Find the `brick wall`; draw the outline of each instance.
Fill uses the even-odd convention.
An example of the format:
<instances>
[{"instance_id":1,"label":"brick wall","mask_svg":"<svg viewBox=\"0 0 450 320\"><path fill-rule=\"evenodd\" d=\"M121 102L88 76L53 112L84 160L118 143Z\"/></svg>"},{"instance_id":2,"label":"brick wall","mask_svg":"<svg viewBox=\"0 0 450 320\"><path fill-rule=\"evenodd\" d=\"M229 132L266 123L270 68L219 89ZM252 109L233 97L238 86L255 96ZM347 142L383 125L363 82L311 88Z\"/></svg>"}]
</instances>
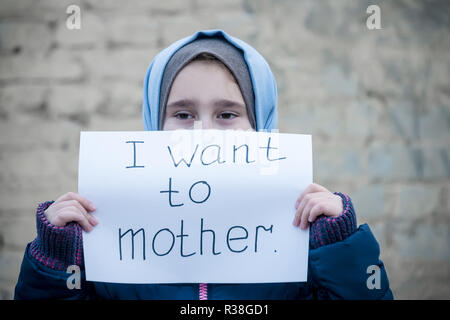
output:
<instances>
[{"instance_id":1,"label":"brick wall","mask_svg":"<svg viewBox=\"0 0 450 320\"><path fill-rule=\"evenodd\" d=\"M141 109L141 88L146 69L155 54L173 42L200 29L220 28L252 45L266 57L277 79L279 92L280 132L313 133L315 181L333 190L347 193L354 199L359 224L368 222L379 242L395 298L450 298L450 183L450 54L450 5L445 1L322 1L233 0L229 1L184 0L171 1L40 0L1 0L0 8L0 298L11 299L25 247L36 235L34 209L38 203L77 189L79 130L142 130ZM69 30L66 26L66 9L71 3L81 7L81 30ZM372 3L381 7L381 30L368 30L366 9Z\"/></svg>"}]
</instances>

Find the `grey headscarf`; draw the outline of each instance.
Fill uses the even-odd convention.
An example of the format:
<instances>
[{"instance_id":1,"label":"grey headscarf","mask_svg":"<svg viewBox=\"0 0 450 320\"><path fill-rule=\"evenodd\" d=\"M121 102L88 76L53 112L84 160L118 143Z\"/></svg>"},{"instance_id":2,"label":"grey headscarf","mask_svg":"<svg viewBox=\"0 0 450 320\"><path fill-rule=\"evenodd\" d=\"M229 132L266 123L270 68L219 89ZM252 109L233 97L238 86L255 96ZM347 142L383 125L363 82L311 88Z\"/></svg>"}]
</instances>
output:
<instances>
[{"instance_id":1,"label":"grey headscarf","mask_svg":"<svg viewBox=\"0 0 450 320\"><path fill-rule=\"evenodd\" d=\"M159 130L163 129L162 128L168 96L173 82L179 71L197 56L202 53L208 53L213 55L227 67L233 75L237 81L246 105L248 115L252 128L256 128L255 112L254 107L254 95L252 83L248 67L244 59L242 51L237 48L225 40L220 38L200 38L180 48L169 60L165 68L161 84L160 95Z\"/></svg>"}]
</instances>

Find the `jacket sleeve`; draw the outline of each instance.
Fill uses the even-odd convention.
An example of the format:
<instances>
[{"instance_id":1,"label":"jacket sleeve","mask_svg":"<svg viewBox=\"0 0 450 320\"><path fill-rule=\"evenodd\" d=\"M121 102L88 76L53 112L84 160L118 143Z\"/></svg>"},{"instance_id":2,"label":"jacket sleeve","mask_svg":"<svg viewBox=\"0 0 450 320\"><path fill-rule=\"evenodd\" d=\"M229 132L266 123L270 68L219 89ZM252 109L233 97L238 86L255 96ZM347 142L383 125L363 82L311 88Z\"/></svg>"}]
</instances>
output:
<instances>
[{"instance_id":1,"label":"jacket sleeve","mask_svg":"<svg viewBox=\"0 0 450 320\"><path fill-rule=\"evenodd\" d=\"M379 260L380 251L379 246L368 225L365 224L357 228L356 214L350 197L338 192L334 193L340 196L343 204L343 211L341 215L336 217L327 217L323 215L319 217L310 225L310 245L308 278L312 285L313 291L317 299L394 299L390 289L386 271L383 262Z\"/></svg>"},{"instance_id":2,"label":"jacket sleeve","mask_svg":"<svg viewBox=\"0 0 450 320\"><path fill-rule=\"evenodd\" d=\"M379 245L367 224L362 224L357 231L343 240L326 245L310 250L309 265L309 270L312 281L317 293L317 298L322 299L350 299L354 300L359 299L365 300L378 299L393 299L393 295L389 287L389 283L386 271L383 262L379 259L380 251Z\"/></svg>"},{"instance_id":3,"label":"jacket sleeve","mask_svg":"<svg viewBox=\"0 0 450 320\"><path fill-rule=\"evenodd\" d=\"M53 202L52 201L42 203L38 206L36 214L37 230L37 238L27 245L21 267L18 280L15 288L14 299L18 300L41 299L89 299L94 298L94 291L91 283L85 281L82 247L81 228L77 223L70 223L63 227L58 227L49 223L45 216L44 212Z\"/></svg>"}]
</instances>

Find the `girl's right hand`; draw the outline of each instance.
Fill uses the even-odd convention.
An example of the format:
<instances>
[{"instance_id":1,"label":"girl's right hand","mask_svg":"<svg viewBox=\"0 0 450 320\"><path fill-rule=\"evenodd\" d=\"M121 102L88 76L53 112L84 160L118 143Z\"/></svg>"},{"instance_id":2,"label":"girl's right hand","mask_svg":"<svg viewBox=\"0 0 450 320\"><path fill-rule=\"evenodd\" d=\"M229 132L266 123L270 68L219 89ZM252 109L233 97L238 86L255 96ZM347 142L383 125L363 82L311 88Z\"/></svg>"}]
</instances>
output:
<instances>
[{"instance_id":1,"label":"girl's right hand","mask_svg":"<svg viewBox=\"0 0 450 320\"><path fill-rule=\"evenodd\" d=\"M60 197L43 212L50 223L56 226L64 226L68 223L74 221L80 224L83 229L87 232L91 231L98 224L98 220L90 213L96 210L96 209L92 202L78 194L73 192L68 192Z\"/></svg>"}]
</instances>

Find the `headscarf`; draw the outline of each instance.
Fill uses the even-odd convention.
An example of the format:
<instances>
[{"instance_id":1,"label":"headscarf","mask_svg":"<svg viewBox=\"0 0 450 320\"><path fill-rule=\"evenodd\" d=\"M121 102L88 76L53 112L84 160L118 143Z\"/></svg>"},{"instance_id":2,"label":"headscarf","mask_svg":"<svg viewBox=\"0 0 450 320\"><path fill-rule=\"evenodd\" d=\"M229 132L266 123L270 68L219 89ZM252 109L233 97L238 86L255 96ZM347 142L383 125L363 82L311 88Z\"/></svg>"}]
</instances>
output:
<instances>
[{"instance_id":1,"label":"headscarf","mask_svg":"<svg viewBox=\"0 0 450 320\"><path fill-rule=\"evenodd\" d=\"M206 38L197 39L185 45L177 51L170 59L165 68L162 80L160 94L159 125L159 130L162 129L165 113L166 106L172 84L179 72L196 57L202 53L209 53L222 62L235 78L237 82L246 106L248 117L251 125L254 130L256 126L254 106L254 95L249 71L243 56L243 52L227 41L218 37Z\"/></svg>"},{"instance_id":2,"label":"headscarf","mask_svg":"<svg viewBox=\"0 0 450 320\"><path fill-rule=\"evenodd\" d=\"M193 35L179 40L160 52L153 60L149 67L144 81L143 94L143 118L145 130L159 130L160 96L161 86L165 69L172 56L182 47L198 39L209 38L220 38L230 43L243 52L244 59L247 64L251 79L254 96L254 106L256 126L256 131L270 131L278 128L277 95L277 88L275 79L268 64L261 54L252 47L243 41L233 37L221 30L203 30L197 32Z\"/></svg>"}]
</instances>

